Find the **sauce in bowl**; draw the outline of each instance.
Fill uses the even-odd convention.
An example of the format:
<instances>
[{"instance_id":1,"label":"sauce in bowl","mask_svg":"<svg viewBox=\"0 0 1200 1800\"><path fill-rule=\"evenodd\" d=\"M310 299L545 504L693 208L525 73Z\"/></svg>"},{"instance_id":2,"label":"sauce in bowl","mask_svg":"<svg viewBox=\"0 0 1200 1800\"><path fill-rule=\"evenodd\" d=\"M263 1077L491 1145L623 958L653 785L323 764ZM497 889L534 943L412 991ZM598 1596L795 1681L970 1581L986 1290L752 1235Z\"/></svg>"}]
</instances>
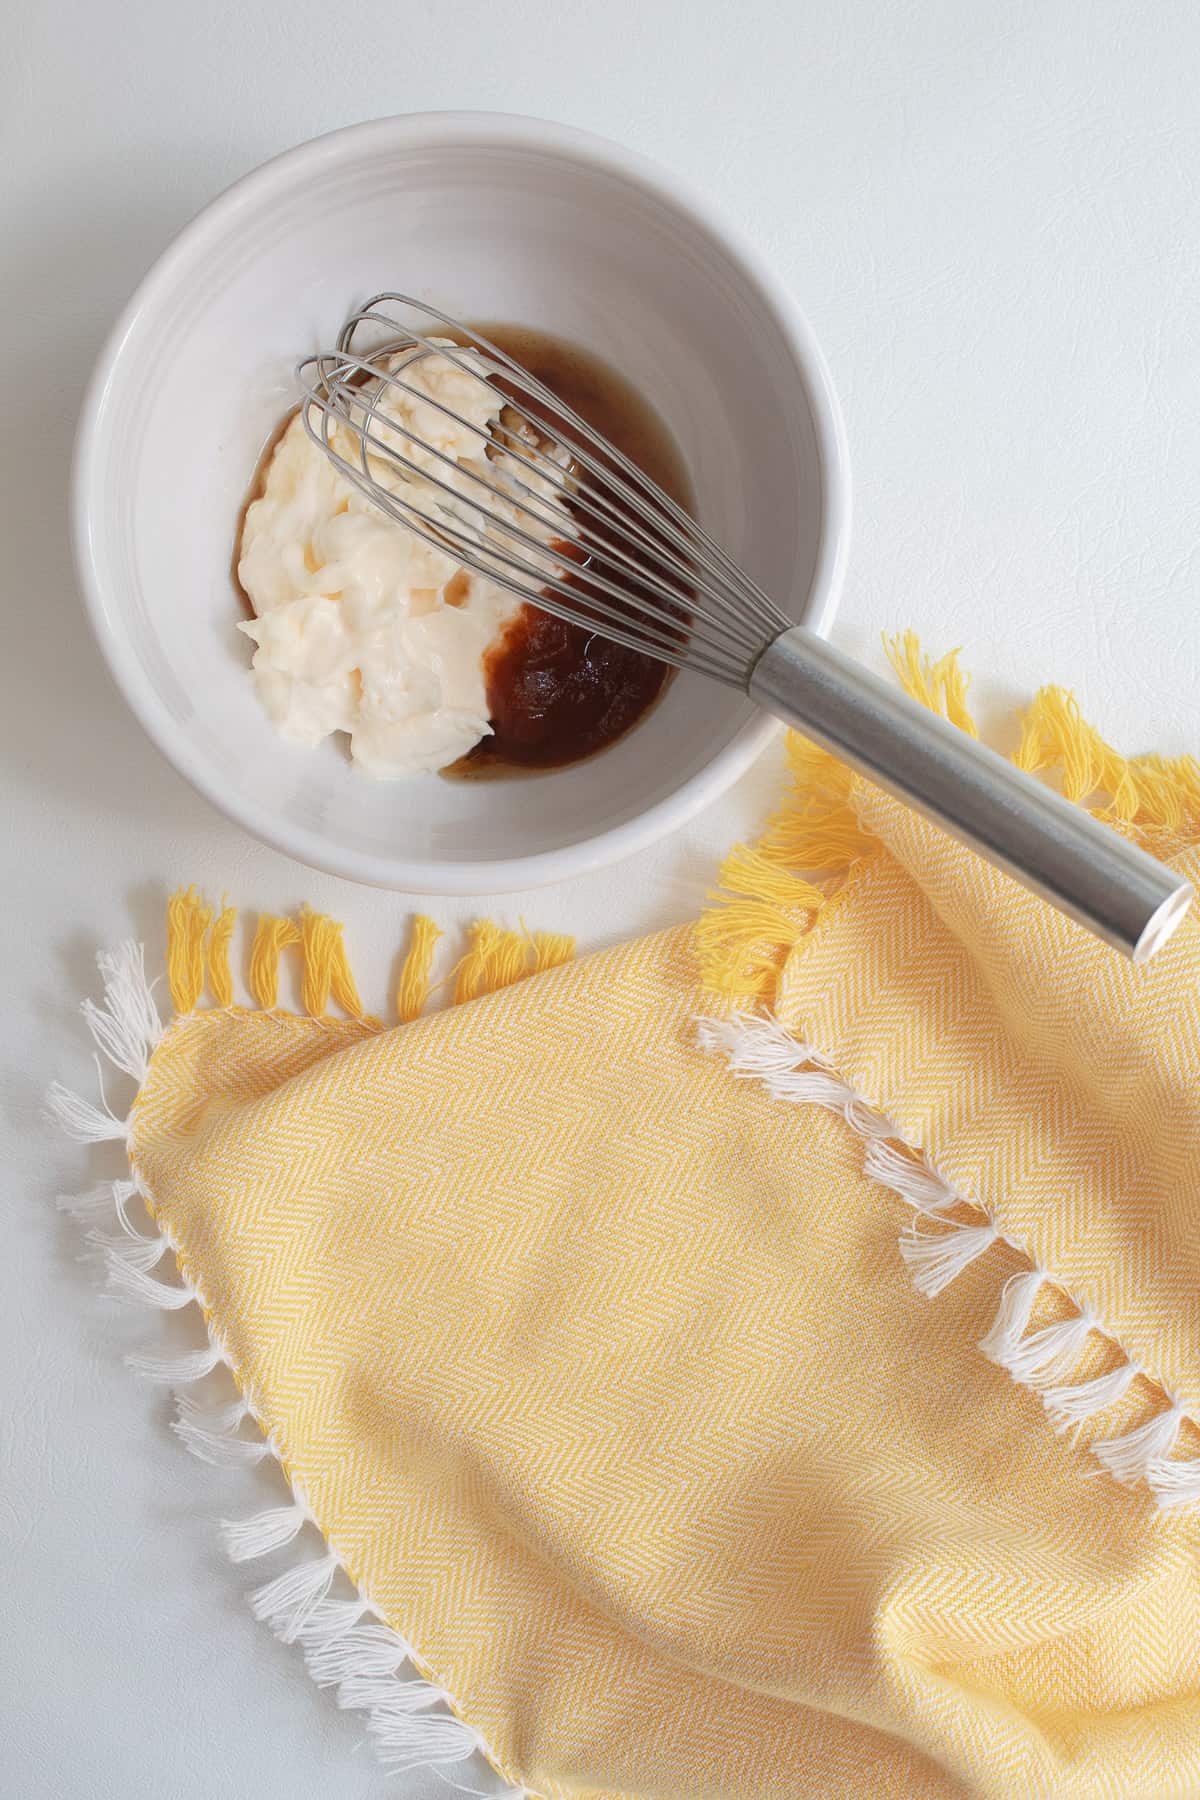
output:
<instances>
[{"instance_id":1,"label":"sauce in bowl","mask_svg":"<svg viewBox=\"0 0 1200 1800\"><path fill-rule=\"evenodd\" d=\"M531 602L501 606L499 619L474 656L491 732L440 772L458 780L552 771L596 754L628 732L659 699L673 671L665 664L605 639L595 630L558 619ZM691 491L682 458L662 421L627 379L589 351L540 331L512 325L486 325L480 331L655 482L682 509L691 512ZM238 576L254 502L263 500L299 409L295 407L273 432L260 457L239 520L233 575L248 621L257 613ZM635 597L652 564L634 537L622 541L633 566L619 579L622 590ZM350 733L358 756L362 721L339 713L332 728L321 713L326 689L316 687L318 735ZM579 565L567 578L588 611L588 562L572 544L562 541L551 547ZM304 547L305 566L317 577L325 565L315 528L325 529L321 508L329 504L318 486L313 543ZM444 606L473 605L470 577L461 569L440 591ZM308 473L286 470L293 485L275 505L303 512ZM581 528L601 522L620 538L619 522L590 520L585 496L567 493L564 503ZM308 682L324 680L305 671L300 639L286 649L300 673L296 686L308 707ZM267 527L269 595L280 577L280 552ZM556 421L551 408L532 404L547 445L553 442ZM520 383L495 382L521 404ZM360 627L361 649L371 648L371 633ZM505 415L501 413L496 442L502 445ZM470 341L447 329L444 336L463 343ZM318 606L342 600L340 590ZM503 598L493 585L493 607ZM559 420L569 442L570 424ZM296 585L284 560L283 573Z\"/></svg>"},{"instance_id":2,"label":"sauce in bowl","mask_svg":"<svg viewBox=\"0 0 1200 1800\"><path fill-rule=\"evenodd\" d=\"M492 734L442 773L453 778L477 779L556 769L593 755L621 737L646 714L665 689L673 671L667 666L524 602L486 656L485 673ZM594 354L543 332L512 325L481 325L477 329L568 405L689 513L692 499L684 462L663 422L627 379ZM586 577L581 573L580 586L586 597Z\"/></svg>"}]
</instances>

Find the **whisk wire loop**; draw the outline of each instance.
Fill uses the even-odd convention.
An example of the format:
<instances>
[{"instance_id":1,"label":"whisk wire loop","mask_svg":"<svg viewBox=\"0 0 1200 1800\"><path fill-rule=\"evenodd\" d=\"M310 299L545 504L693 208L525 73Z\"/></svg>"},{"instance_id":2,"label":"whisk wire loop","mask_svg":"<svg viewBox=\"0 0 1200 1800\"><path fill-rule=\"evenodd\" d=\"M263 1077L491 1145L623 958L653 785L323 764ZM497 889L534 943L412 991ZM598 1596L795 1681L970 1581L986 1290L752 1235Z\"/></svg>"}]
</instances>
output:
<instances>
[{"instance_id":1,"label":"whisk wire loop","mask_svg":"<svg viewBox=\"0 0 1200 1800\"><path fill-rule=\"evenodd\" d=\"M755 619L764 642L787 628L791 621L730 556L673 498L662 491L632 460L596 432L575 410L488 338L432 306L397 293L375 295L347 320L338 338L339 355L352 355L355 336L367 323L383 327L391 336L383 345L373 346L368 357L377 373L390 352L408 345L441 357L469 375L494 387L491 376L482 376L470 353L482 356L509 385L499 391L504 401L540 434L562 445L572 455L571 488L587 504L607 505L612 523L628 534L638 521L682 558L690 582L703 575L707 584L723 593L741 621ZM434 339L403 316L415 312L438 321L466 343ZM557 483L562 473L548 456L514 451L540 478ZM544 411L533 410L530 398Z\"/></svg>"}]
</instances>

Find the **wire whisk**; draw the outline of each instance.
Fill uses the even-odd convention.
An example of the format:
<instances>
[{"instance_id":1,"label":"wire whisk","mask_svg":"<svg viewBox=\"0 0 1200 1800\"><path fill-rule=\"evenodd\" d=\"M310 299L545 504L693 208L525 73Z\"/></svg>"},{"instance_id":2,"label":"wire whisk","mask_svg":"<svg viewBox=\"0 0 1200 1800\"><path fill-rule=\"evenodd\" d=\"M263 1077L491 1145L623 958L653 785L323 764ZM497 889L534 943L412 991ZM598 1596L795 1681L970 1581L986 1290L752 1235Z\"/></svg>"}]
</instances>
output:
<instances>
[{"instance_id":1,"label":"wire whisk","mask_svg":"<svg viewBox=\"0 0 1200 1800\"><path fill-rule=\"evenodd\" d=\"M381 511L461 564L536 607L650 657L740 690L894 794L1110 944L1140 961L1156 953L1185 915L1194 894L1189 883L1075 806L872 675L787 615L678 503L550 389L487 338L425 302L384 292L348 317L333 351L307 357L298 365L306 430L347 480Z\"/></svg>"}]
</instances>

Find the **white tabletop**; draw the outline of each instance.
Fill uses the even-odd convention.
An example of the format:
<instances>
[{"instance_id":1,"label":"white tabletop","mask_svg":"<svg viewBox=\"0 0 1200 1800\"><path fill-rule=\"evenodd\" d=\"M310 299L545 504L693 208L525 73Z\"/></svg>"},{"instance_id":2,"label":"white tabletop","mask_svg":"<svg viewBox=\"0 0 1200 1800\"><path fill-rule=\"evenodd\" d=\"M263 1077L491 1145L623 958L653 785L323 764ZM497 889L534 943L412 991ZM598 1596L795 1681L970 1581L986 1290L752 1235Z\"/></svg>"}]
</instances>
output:
<instances>
[{"instance_id":1,"label":"white tabletop","mask_svg":"<svg viewBox=\"0 0 1200 1800\"><path fill-rule=\"evenodd\" d=\"M996 719L1045 679L1073 682L1090 714L1123 748L1181 750L1196 743L1200 408L1196 403L1200 14L1181 0L1040 7L1025 0L849 0L814 8L788 0L515 0L510 4L249 5L231 0L48 0L10 12L0 197L0 277L7 303L2 483L9 634L1 662L6 875L4 1253L0 1260L0 1721L6 1794L72 1800L161 1794L165 1800L352 1800L385 1792L357 1726L312 1689L298 1659L252 1622L214 1540L213 1519L239 1506L229 1478L194 1464L163 1428L166 1404L126 1375L118 1353L147 1329L97 1301L49 1198L84 1166L40 1124L40 1095L52 1075L91 1080L73 1003L91 985L93 949L139 931L159 957L163 895L181 881L273 910L308 901L345 919L365 995L380 1006L409 903L313 874L250 841L202 801L152 752L103 673L76 597L65 531L64 491L73 422L88 367L120 303L179 226L225 184L277 150L340 123L397 110L472 107L543 113L625 140L683 171L736 213L793 285L828 355L846 412L856 499L850 575L836 637L875 663L881 631L913 623L933 650L962 645L983 717ZM778 788L779 759L769 755L722 805L630 867L496 904L496 917L574 933L588 947L696 912L722 846L755 828ZM432 902L444 924L474 915L474 903Z\"/></svg>"}]
</instances>

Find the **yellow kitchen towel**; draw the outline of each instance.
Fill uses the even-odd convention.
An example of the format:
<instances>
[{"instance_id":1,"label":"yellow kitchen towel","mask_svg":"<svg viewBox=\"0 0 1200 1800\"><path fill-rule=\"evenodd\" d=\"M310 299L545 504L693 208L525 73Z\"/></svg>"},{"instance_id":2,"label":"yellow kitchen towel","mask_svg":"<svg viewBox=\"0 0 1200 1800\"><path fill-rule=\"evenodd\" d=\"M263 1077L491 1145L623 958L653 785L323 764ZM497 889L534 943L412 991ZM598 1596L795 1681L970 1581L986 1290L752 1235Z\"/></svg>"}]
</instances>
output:
<instances>
[{"instance_id":1,"label":"yellow kitchen towel","mask_svg":"<svg viewBox=\"0 0 1200 1800\"><path fill-rule=\"evenodd\" d=\"M433 964L435 928L419 923L401 982L399 1028L363 1016L338 927L315 915L259 921L247 967L255 1009L233 1004L233 915L179 895L171 917L172 1023L161 1031L134 949L102 961L108 999L88 1014L101 1047L140 1084L127 1120L58 1091L57 1114L79 1137L126 1142L132 1179L111 1184L115 1228L96 1223L101 1192L79 1202L118 1289L167 1309L200 1306L209 1342L140 1360L145 1373L180 1384L179 1435L210 1461L280 1468L291 1489L225 1531L234 1559L270 1558L253 1606L367 1722L390 1767L432 1766L453 1788L568 1800L944 1800L964 1796L1139 1800L1200 1792L1200 992L1200 929L1189 922L1149 968L1134 969L937 832L796 740L796 791L757 847L735 851L703 921L576 962L567 943L480 927L452 976L458 1004L419 1016ZM1119 758L1052 689L1029 709L1019 760L1199 877L1200 777L1194 763ZM909 641L895 649L909 690L972 730L956 663L929 664ZM309 1014L278 1008L279 957L296 957ZM471 1775L465 1758L482 1749L496 1772Z\"/></svg>"}]
</instances>

